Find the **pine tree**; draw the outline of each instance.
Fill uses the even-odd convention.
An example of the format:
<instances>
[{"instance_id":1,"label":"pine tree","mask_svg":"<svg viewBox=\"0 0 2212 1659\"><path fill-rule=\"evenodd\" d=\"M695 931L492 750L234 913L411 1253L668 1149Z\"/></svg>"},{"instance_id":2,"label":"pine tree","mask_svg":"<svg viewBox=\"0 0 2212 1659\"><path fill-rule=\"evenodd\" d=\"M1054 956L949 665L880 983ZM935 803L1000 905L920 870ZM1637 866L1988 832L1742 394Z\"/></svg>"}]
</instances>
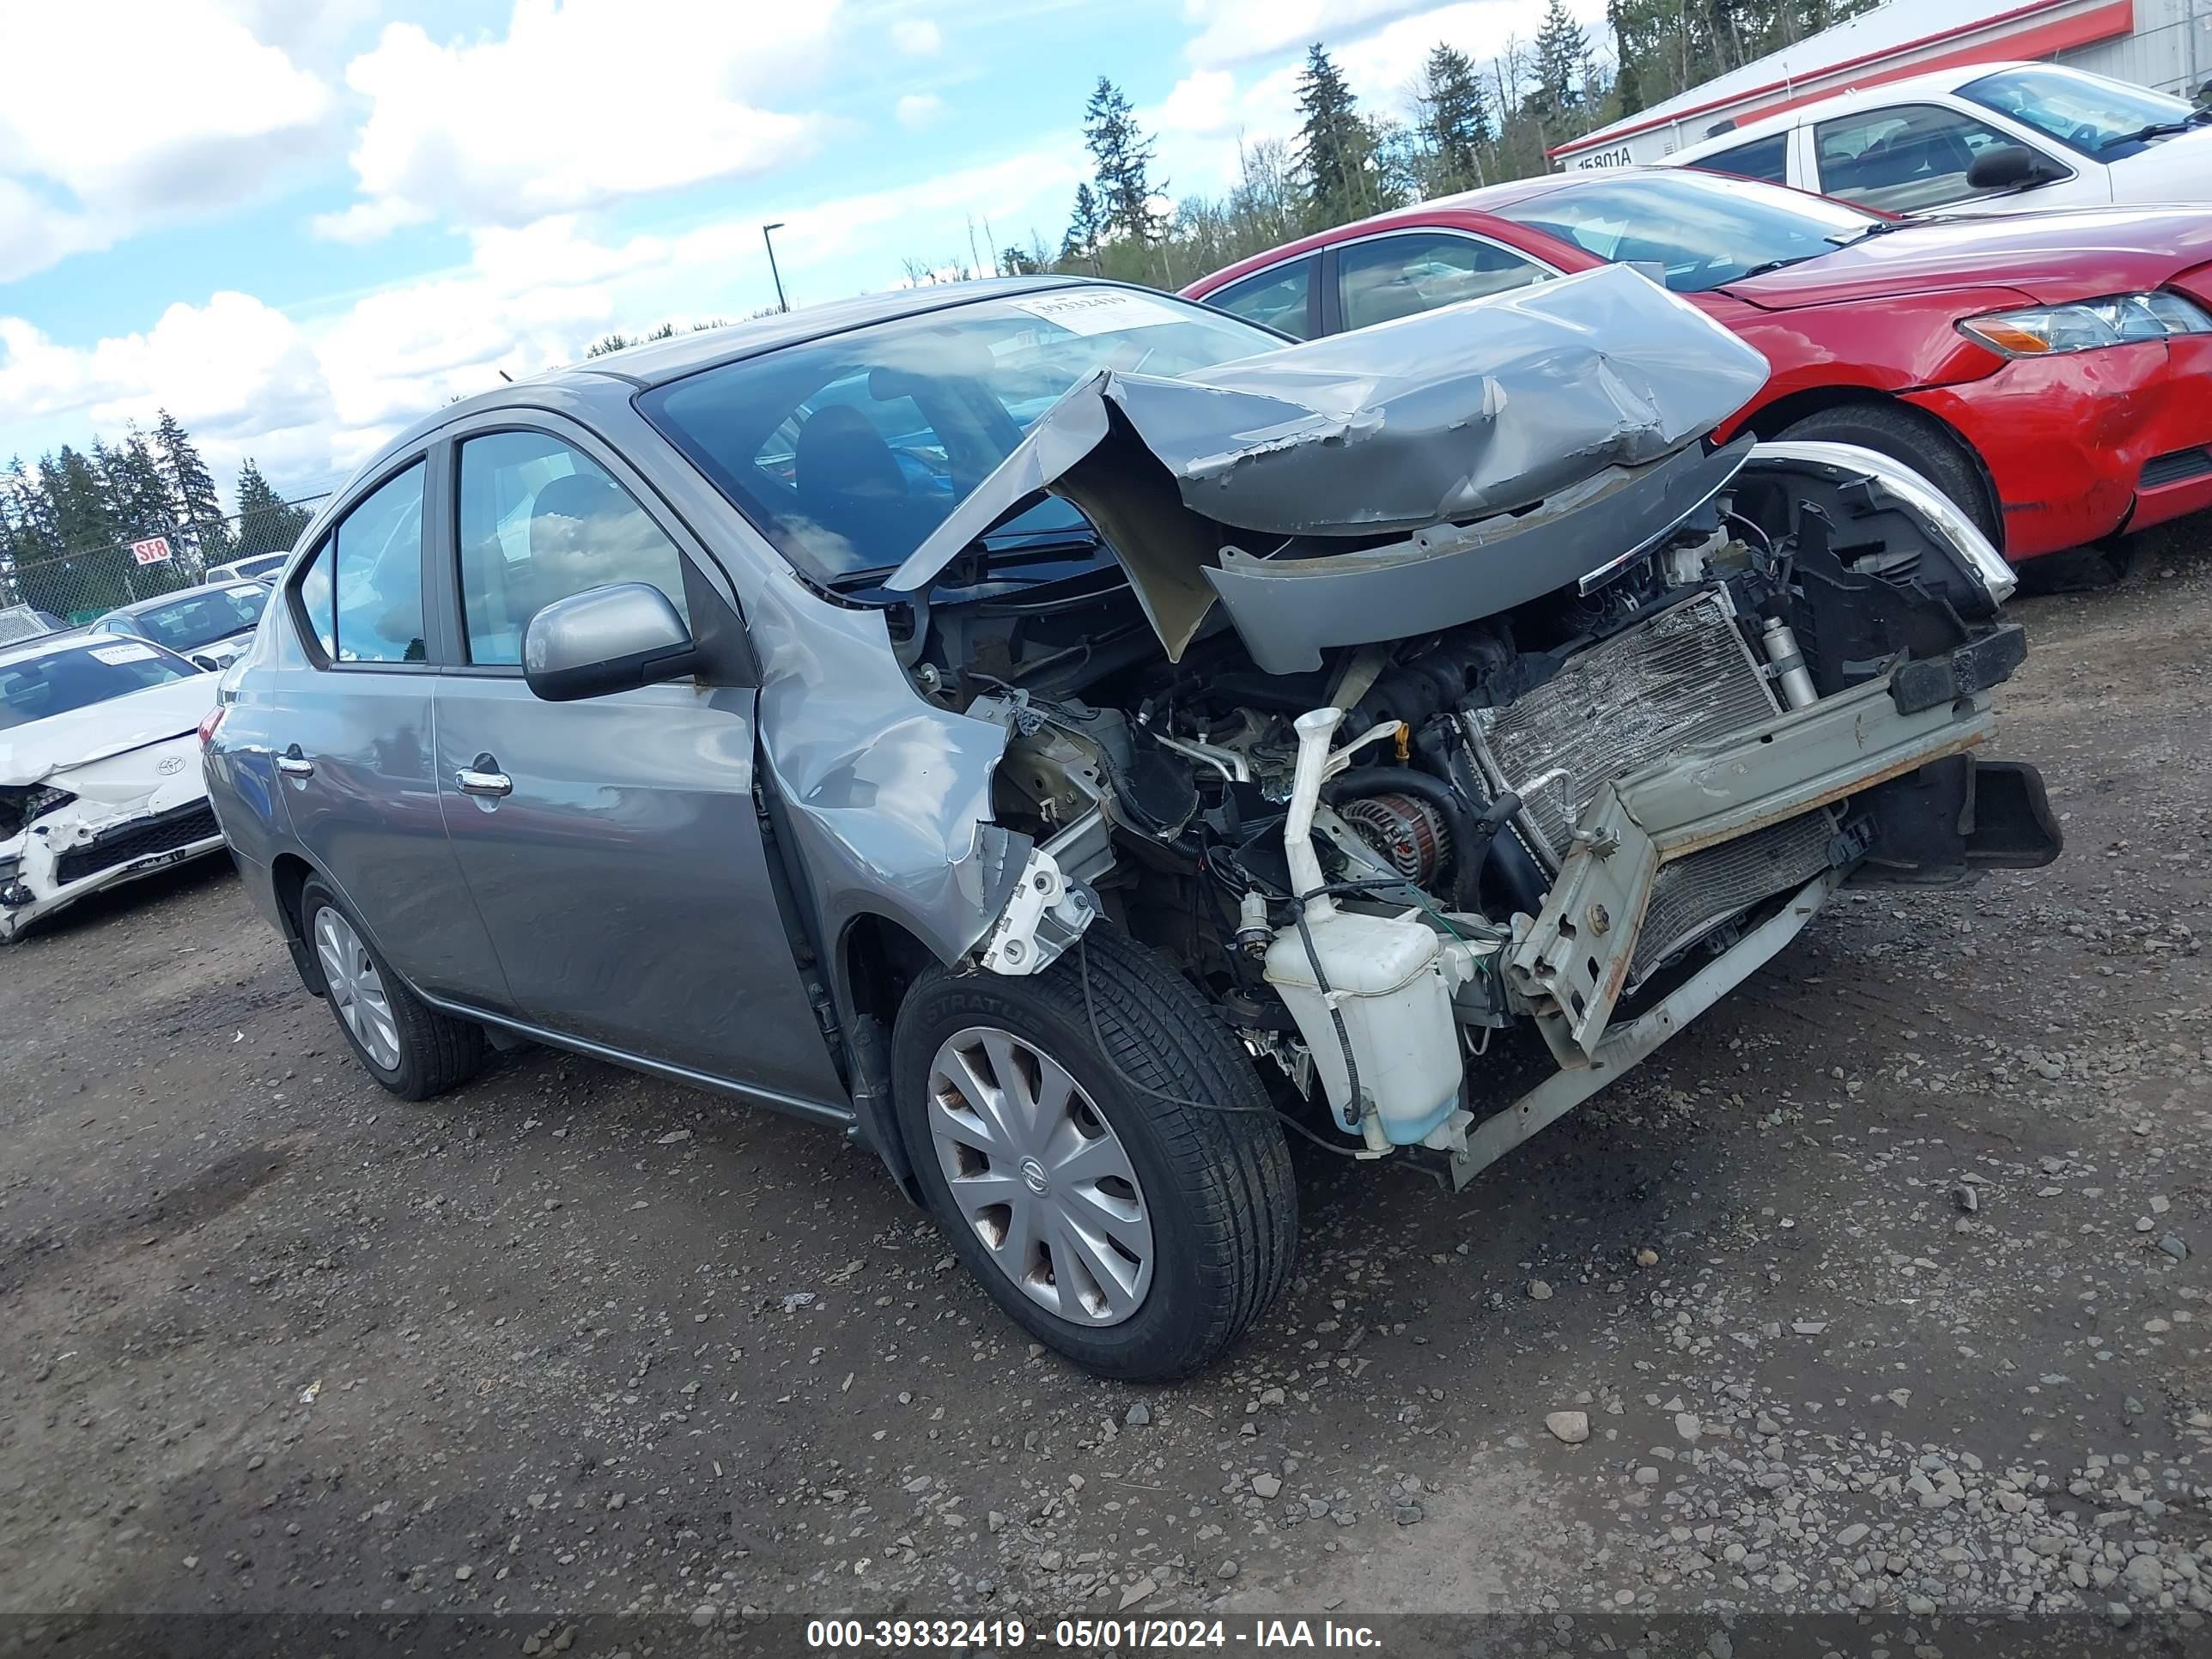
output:
<instances>
[{"instance_id":1,"label":"pine tree","mask_svg":"<svg viewBox=\"0 0 2212 1659\"><path fill-rule=\"evenodd\" d=\"M1088 263L1095 275L1097 270L1097 246L1105 228L1098 199L1087 181L1077 185L1069 227L1060 251L1063 263Z\"/></svg>"},{"instance_id":2,"label":"pine tree","mask_svg":"<svg viewBox=\"0 0 2212 1659\"><path fill-rule=\"evenodd\" d=\"M1093 159L1098 203L1105 227L1149 246L1164 228L1153 202L1156 187L1149 175L1154 149L1135 122L1132 105L1109 78L1101 76L1086 107L1084 127L1085 142Z\"/></svg>"},{"instance_id":3,"label":"pine tree","mask_svg":"<svg viewBox=\"0 0 2212 1659\"><path fill-rule=\"evenodd\" d=\"M1357 111L1356 100L1345 78L1321 43L1313 44L1297 87L1297 106L1302 119L1298 158L1308 195L1308 222L1317 228L1367 216L1390 204L1374 173L1375 137Z\"/></svg>"},{"instance_id":4,"label":"pine tree","mask_svg":"<svg viewBox=\"0 0 2212 1659\"><path fill-rule=\"evenodd\" d=\"M1613 40L1617 68L1613 88L1618 114L1625 117L1643 110L1648 100L1644 88L1644 44L1632 35L1623 0L1607 0L1607 21Z\"/></svg>"},{"instance_id":5,"label":"pine tree","mask_svg":"<svg viewBox=\"0 0 2212 1659\"><path fill-rule=\"evenodd\" d=\"M1464 52L1440 42L1425 59L1416 100L1420 136L1433 157L1432 191L1448 191L1468 188L1485 181L1481 154L1493 141L1486 104L1474 63Z\"/></svg>"},{"instance_id":6,"label":"pine tree","mask_svg":"<svg viewBox=\"0 0 2212 1659\"><path fill-rule=\"evenodd\" d=\"M111 504L122 538L134 540L171 534L178 520L168 483L145 434L133 424L121 447L106 451L102 465Z\"/></svg>"},{"instance_id":7,"label":"pine tree","mask_svg":"<svg viewBox=\"0 0 2212 1659\"><path fill-rule=\"evenodd\" d=\"M239 556L289 550L312 516L307 508L289 506L268 483L253 459L248 457L242 465L237 485L236 550Z\"/></svg>"},{"instance_id":8,"label":"pine tree","mask_svg":"<svg viewBox=\"0 0 2212 1659\"><path fill-rule=\"evenodd\" d=\"M197 544L201 566L220 562L228 556L228 544L223 514L212 477L180 423L165 409L159 410L155 430L164 461L177 522Z\"/></svg>"},{"instance_id":9,"label":"pine tree","mask_svg":"<svg viewBox=\"0 0 2212 1659\"><path fill-rule=\"evenodd\" d=\"M1535 115L1552 140L1565 136L1583 107L1583 69L1589 49L1585 33L1567 10L1564 0L1550 0L1534 44L1534 85L1529 100Z\"/></svg>"}]
</instances>

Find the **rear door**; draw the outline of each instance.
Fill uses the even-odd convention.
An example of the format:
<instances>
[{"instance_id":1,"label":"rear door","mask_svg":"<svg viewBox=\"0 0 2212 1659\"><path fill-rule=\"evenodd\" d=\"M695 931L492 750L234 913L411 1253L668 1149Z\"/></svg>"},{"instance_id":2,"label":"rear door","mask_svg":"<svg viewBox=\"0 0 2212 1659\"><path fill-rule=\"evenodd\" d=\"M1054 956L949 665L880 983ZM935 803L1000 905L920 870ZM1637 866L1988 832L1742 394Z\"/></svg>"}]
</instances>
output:
<instances>
[{"instance_id":1,"label":"rear door","mask_svg":"<svg viewBox=\"0 0 2212 1659\"><path fill-rule=\"evenodd\" d=\"M392 965L419 991L499 1012L508 1001L495 954L463 885L439 802L433 726L437 644L423 604L424 525L443 501L434 467L420 453L396 465L362 492L285 589L286 623L296 630L307 667L287 673L265 719L286 811L300 847L354 909Z\"/></svg>"},{"instance_id":2,"label":"rear door","mask_svg":"<svg viewBox=\"0 0 2212 1659\"><path fill-rule=\"evenodd\" d=\"M459 648L435 684L440 802L455 854L523 1018L565 1036L795 1100L843 1104L844 1096L799 970L771 882L753 794L755 693L751 684L667 684L571 703L543 702L530 691L519 666L528 619L551 600L608 583L646 581L668 596L697 635L712 623L742 634L726 579L626 464L582 428L538 412L483 416L455 431L456 510L440 520L441 597Z\"/></svg>"}]
</instances>

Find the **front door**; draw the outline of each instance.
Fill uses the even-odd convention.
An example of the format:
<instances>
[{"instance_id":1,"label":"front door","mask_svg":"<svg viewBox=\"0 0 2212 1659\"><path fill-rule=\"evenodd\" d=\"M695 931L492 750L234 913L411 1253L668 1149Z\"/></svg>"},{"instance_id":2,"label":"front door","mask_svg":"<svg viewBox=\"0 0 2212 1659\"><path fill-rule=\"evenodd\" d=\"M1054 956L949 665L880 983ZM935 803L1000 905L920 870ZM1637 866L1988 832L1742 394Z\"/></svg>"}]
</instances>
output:
<instances>
[{"instance_id":1,"label":"front door","mask_svg":"<svg viewBox=\"0 0 2212 1659\"><path fill-rule=\"evenodd\" d=\"M531 615L551 600L610 582L648 581L687 611L686 559L694 594L726 589L618 481L614 458L580 432L507 429L461 436L458 447L458 662L438 675L434 726L439 794L451 843L523 1018L562 1034L799 1100L840 1104L844 1100L776 902L753 798L754 690L674 683L566 704L539 701L520 676L520 641Z\"/></svg>"}]
</instances>

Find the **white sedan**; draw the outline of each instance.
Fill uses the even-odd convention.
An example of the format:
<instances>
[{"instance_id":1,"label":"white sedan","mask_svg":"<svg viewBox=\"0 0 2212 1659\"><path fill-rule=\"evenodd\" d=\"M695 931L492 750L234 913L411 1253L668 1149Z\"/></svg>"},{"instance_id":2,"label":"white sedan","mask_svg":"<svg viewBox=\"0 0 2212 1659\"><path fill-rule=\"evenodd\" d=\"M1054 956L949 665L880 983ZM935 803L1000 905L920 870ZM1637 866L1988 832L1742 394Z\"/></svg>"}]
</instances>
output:
<instances>
[{"instance_id":1,"label":"white sedan","mask_svg":"<svg viewBox=\"0 0 2212 1659\"><path fill-rule=\"evenodd\" d=\"M90 893L217 850L225 844L205 794L198 742L198 725L216 703L216 677L152 641L76 633L0 646L0 942L12 939L27 925Z\"/></svg>"},{"instance_id":2,"label":"white sedan","mask_svg":"<svg viewBox=\"0 0 2212 1659\"><path fill-rule=\"evenodd\" d=\"M1985 214L2080 206L2212 202L2212 112L2143 88L2054 64L2021 62L1960 66L1821 98L1690 145L1665 158L1665 164L1762 179L1893 213Z\"/></svg>"}]
</instances>

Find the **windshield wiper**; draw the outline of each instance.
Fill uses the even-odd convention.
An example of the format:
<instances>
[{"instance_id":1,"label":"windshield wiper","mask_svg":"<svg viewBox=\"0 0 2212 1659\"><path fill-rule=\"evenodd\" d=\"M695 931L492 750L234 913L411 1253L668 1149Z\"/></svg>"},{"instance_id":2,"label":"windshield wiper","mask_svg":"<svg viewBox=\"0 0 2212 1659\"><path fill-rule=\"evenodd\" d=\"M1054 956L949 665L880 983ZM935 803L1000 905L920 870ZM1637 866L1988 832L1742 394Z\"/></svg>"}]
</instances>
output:
<instances>
[{"instance_id":1,"label":"windshield wiper","mask_svg":"<svg viewBox=\"0 0 2212 1659\"><path fill-rule=\"evenodd\" d=\"M2129 143L2142 142L2158 137L2175 135L2212 122L2212 109L2196 111L2181 118L2148 124L2131 132L2116 135L2100 143L2097 147L2099 154Z\"/></svg>"},{"instance_id":2,"label":"windshield wiper","mask_svg":"<svg viewBox=\"0 0 2212 1659\"><path fill-rule=\"evenodd\" d=\"M1802 263L1815 256L1808 253L1770 259L1753 266L1729 279L1730 283L1748 280Z\"/></svg>"},{"instance_id":3,"label":"windshield wiper","mask_svg":"<svg viewBox=\"0 0 2212 1659\"><path fill-rule=\"evenodd\" d=\"M963 564L981 563L984 573L978 580L988 580L995 569L1054 561L1070 556L1099 551L1105 544L1096 531L1083 526L991 532L972 543L946 566L945 576L961 570ZM887 564L839 575L830 582L830 592L846 592L880 586L898 567Z\"/></svg>"}]
</instances>

